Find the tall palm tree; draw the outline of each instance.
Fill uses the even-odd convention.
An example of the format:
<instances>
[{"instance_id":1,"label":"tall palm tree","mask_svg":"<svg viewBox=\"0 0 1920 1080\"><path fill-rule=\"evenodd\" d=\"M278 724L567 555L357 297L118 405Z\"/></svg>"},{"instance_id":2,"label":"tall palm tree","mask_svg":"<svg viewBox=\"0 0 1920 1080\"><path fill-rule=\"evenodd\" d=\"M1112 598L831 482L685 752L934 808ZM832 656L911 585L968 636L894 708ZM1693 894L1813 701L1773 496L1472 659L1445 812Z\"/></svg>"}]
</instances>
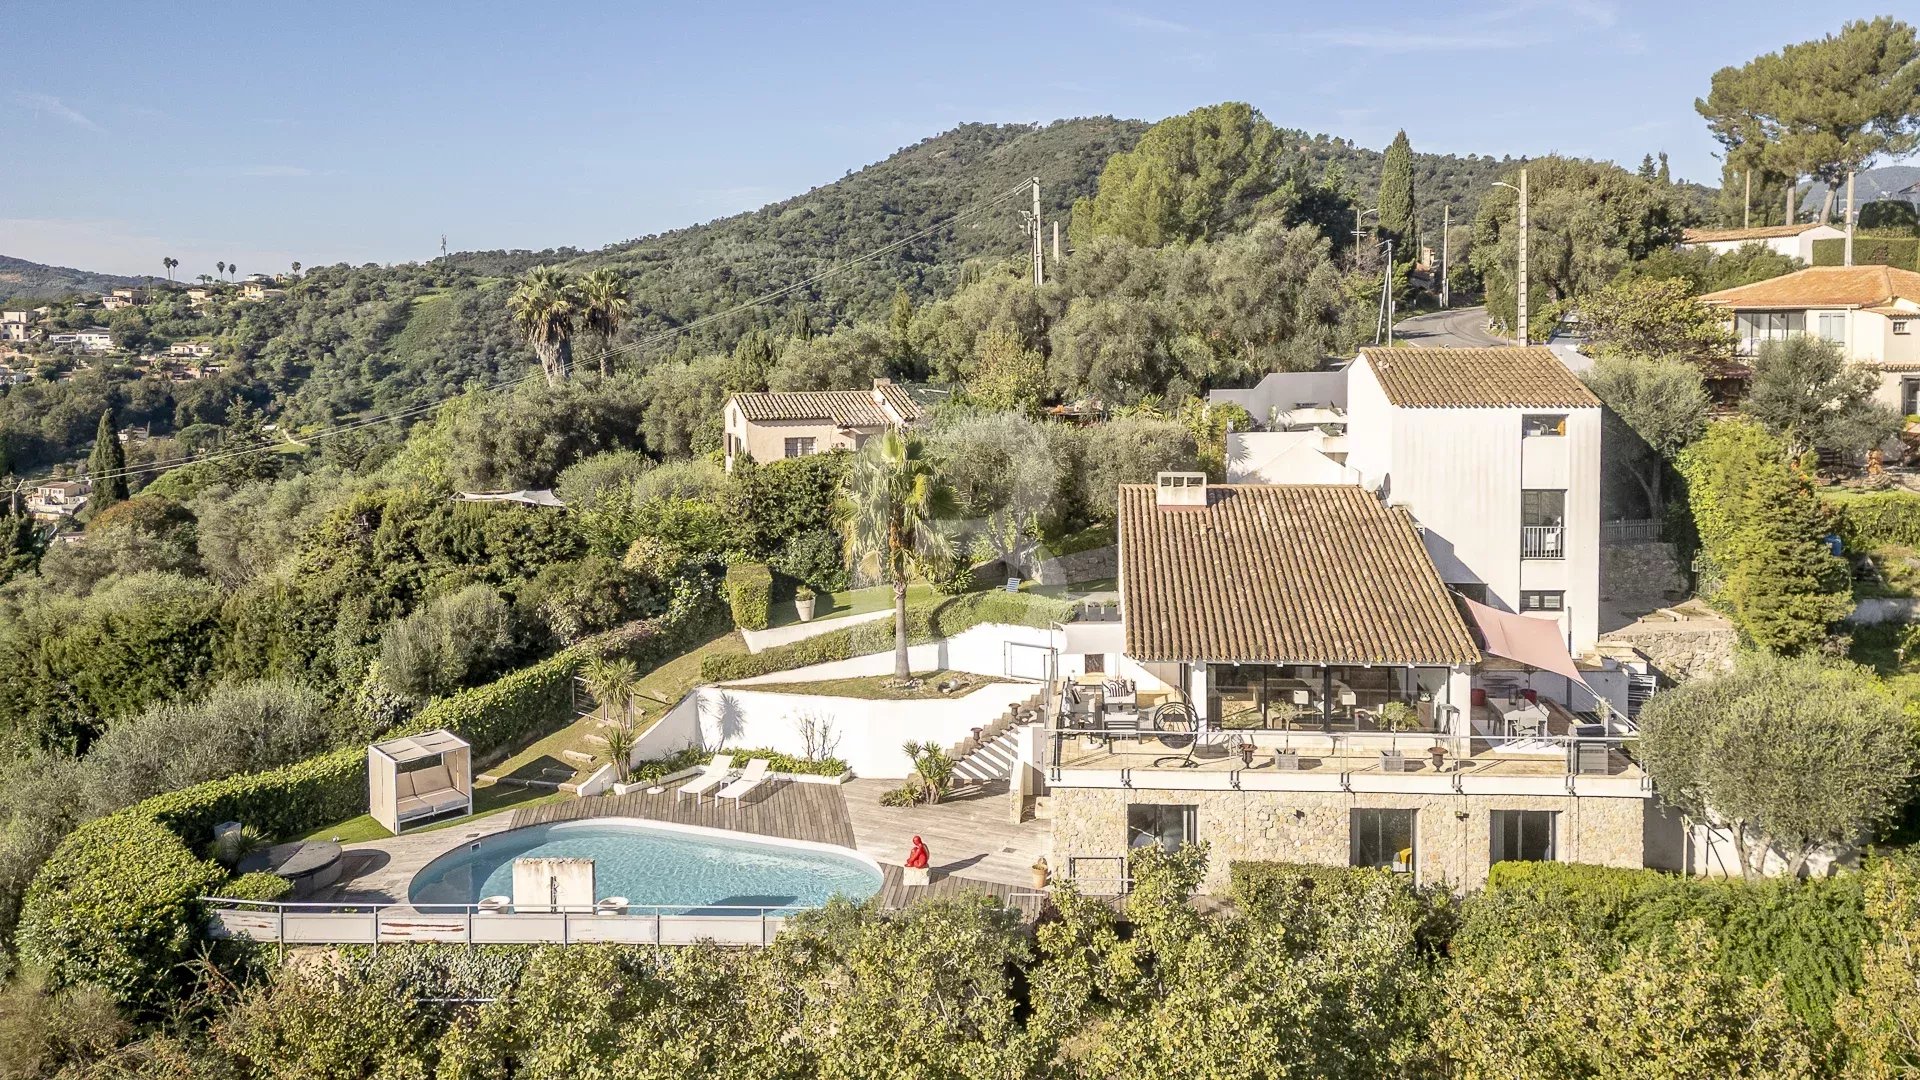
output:
<instances>
[{"instance_id":1,"label":"tall palm tree","mask_svg":"<svg viewBox=\"0 0 1920 1080\"><path fill-rule=\"evenodd\" d=\"M857 564L879 567L893 585L895 626L895 677L902 682L910 678L906 602L908 579L913 570L929 577L942 571L953 559L951 540L940 530L940 521L953 515L957 504L952 488L940 474L925 443L919 436L894 429L868 441L855 458L846 482L839 511L850 558Z\"/></svg>"},{"instance_id":2,"label":"tall palm tree","mask_svg":"<svg viewBox=\"0 0 1920 1080\"><path fill-rule=\"evenodd\" d=\"M300 273L302 264L298 260L291 262L291 271L293 276L297 277Z\"/></svg>"},{"instance_id":3,"label":"tall palm tree","mask_svg":"<svg viewBox=\"0 0 1920 1080\"><path fill-rule=\"evenodd\" d=\"M580 280L578 287L583 328L597 337L599 342L599 368L602 376L610 375L610 349L612 339L633 311L624 279L610 268L600 268L589 273Z\"/></svg>"},{"instance_id":4,"label":"tall palm tree","mask_svg":"<svg viewBox=\"0 0 1920 1080\"><path fill-rule=\"evenodd\" d=\"M580 303L573 281L557 267L535 267L519 281L509 300L509 305L515 324L539 358L549 386L554 386L565 376L571 360L571 337L580 314Z\"/></svg>"},{"instance_id":5,"label":"tall palm tree","mask_svg":"<svg viewBox=\"0 0 1920 1080\"><path fill-rule=\"evenodd\" d=\"M179 264L179 260L169 256L163 258L163 264L170 282L173 280L173 271Z\"/></svg>"},{"instance_id":6,"label":"tall palm tree","mask_svg":"<svg viewBox=\"0 0 1920 1080\"><path fill-rule=\"evenodd\" d=\"M223 277L226 275L227 267L227 263L223 260L217 262L216 266L219 274Z\"/></svg>"}]
</instances>

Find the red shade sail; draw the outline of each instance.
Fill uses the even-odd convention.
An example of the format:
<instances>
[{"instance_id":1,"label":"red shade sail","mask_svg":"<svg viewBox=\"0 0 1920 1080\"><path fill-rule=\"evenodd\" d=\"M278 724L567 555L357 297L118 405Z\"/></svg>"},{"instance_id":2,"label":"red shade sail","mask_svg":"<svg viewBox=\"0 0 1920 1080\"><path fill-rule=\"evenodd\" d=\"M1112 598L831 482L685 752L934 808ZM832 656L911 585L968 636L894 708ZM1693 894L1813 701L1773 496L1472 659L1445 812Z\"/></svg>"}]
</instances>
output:
<instances>
[{"instance_id":1,"label":"red shade sail","mask_svg":"<svg viewBox=\"0 0 1920 1080\"><path fill-rule=\"evenodd\" d=\"M1516 661L1531 668L1563 675L1585 686L1585 681L1566 647L1560 626L1556 622L1503 611L1461 598L1487 653Z\"/></svg>"}]
</instances>

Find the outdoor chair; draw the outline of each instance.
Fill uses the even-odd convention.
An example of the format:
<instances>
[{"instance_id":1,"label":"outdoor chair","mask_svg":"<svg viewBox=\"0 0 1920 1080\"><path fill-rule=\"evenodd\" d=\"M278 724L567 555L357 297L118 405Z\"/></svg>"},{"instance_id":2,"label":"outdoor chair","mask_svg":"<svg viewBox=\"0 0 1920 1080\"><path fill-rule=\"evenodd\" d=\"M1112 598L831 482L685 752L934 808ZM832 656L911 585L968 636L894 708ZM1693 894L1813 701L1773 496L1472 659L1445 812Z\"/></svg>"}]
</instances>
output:
<instances>
[{"instance_id":1,"label":"outdoor chair","mask_svg":"<svg viewBox=\"0 0 1920 1080\"><path fill-rule=\"evenodd\" d=\"M699 772L676 790L676 803L682 796L691 795L699 802L703 796L724 784L733 769L733 760L731 754L717 754Z\"/></svg>"},{"instance_id":2,"label":"outdoor chair","mask_svg":"<svg viewBox=\"0 0 1920 1080\"><path fill-rule=\"evenodd\" d=\"M1137 709L1120 709L1105 712L1101 719L1101 727L1109 738L1138 738L1140 733L1140 717Z\"/></svg>"},{"instance_id":3,"label":"outdoor chair","mask_svg":"<svg viewBox=\"0 0 1920 1080\"><path fill-rule=\"evenodd\" d=\"M743 799L767 779L770 763L768 759L752 759L741 774L739 778L719 791L715 798L734 801L737 809L741 804Z\"/></svg>"},{"instance_id":4,"label":"outdoor chair","mask_svg":"<svg viewBox=\"0 0 1920 1080\"><path fill-rule=\"evenodd\" d=\"M468 806L468 796L455 787L448 766L442 762L426 768L396 773L395 779L395 804L397 821L403 823L432 817Z\"/></svg>"}]
</instances>

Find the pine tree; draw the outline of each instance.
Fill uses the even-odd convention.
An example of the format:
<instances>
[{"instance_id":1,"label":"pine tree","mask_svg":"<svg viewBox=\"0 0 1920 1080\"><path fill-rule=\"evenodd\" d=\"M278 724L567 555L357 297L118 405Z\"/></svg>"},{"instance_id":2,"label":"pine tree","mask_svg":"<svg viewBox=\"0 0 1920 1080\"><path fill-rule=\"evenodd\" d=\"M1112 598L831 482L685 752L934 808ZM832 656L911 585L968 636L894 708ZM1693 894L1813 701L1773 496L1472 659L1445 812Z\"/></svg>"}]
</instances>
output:
<instances>
[{"instance_id":1,"label":"pine tree","mask_svg":"<svg viewBox=\"0 0 1920 1080\"><path fill-rule=\"evenodd\" d=\"M889 320L889 326L896 357L903 361L911 359L912 351L910 337L911 325L913 314L913 303L904 286L899 286L893 297Z\"/></svg>"},{"instance_id":2,"label":"pine tree","mask_svg":"<svg viewBox=\"0 0 1920 1080\"><path fill-rule=\"evenodd\" d=\"M1656 170L1653 155L1649 153L1644 155L1637 174L1642 180L1655 180Z\"/></svg>"},{"instance_id":3,"label":"pine tree","mask_svg":"<svg viewBox=\"0 0 1920 1080\"><path fill-rule=\"evenodd\" d=\"M1670 185L1672 182L1668 156L1665 151L1661 151L1658 156L1658 164L1656 174L1657 181L1663 185Z\"/></svg>"},{"instance_id":4,"label":"pine tree","mask_svg":"<svg viewBox=\"0 0 1920 1080\"><path fill-rule=\"evenodd\" d=\"M1417 241L1411 146L1403 129L1396 136L1385 152L1379 199L1379 220L1383 232L1394 241L1397 260L1414 261L1419 253L1414 249Z\"/></svg>"},{"instance_id":5,"label":"pine tree","mask_svg":"<svg viewBox=\"0 0 1920 1080\"><path fill-rule=\"evenodd\" d=\"M1728 546L1735 564L1724 590L1745 632L1761 647L1790 656L1816 648L1824 641L1828 628L1852 608L1845 563L1828 549L1822 538L1825 532L1817 499L1802 477L1777 460L1755 471L1745 498L1745 520Z\"/></svg>"},{"instance_id":6,"label":"pine tree","mask_svg":"<svg viewBox=\"0 0 1920 1080\"><path fill-rule=\"evenodd\" d=\"M126 461L124 450L119 440L111 408L102 412L98 425L95 444L89 459L88 471L93 483L90 501L95 513L129 498L129 485L125 475Z\"/></svg>"}]
</instances>

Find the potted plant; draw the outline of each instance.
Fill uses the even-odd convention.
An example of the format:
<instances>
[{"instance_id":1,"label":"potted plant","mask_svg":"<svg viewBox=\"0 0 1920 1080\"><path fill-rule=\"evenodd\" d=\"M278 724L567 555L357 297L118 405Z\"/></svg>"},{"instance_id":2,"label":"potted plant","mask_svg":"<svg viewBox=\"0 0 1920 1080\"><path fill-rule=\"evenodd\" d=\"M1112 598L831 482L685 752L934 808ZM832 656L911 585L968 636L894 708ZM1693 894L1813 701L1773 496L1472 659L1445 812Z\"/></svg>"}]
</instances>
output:
<instances>
[{"instance_id":1,"label":"potted plant","mask_svg":"<svg viewBox=\"0 0 1920 1080\"><path fill-rule=\"evenodd\" d=\"M814 617L816 595L812 589L805 585L800 585L795 592L795 599L796 609L799 620L803 622L809 621Z\"/></svg>"},{"instance_id":2,"label":"potted plant","mask_svg":"<svg viewBox=\"0 0 1920 1080\"><path fill-rule=\"evenodd\" d=\"M1381 707L1377 715L1379 726L1394 735L1390 750L1381 752L1382 771L1404 771L1407 761L1399 752L1397 742L1397 733L1415 730L1419 725L1419 715L1415 707L1405 702L1389 701Z\"/></svg>"}]
</instances>

